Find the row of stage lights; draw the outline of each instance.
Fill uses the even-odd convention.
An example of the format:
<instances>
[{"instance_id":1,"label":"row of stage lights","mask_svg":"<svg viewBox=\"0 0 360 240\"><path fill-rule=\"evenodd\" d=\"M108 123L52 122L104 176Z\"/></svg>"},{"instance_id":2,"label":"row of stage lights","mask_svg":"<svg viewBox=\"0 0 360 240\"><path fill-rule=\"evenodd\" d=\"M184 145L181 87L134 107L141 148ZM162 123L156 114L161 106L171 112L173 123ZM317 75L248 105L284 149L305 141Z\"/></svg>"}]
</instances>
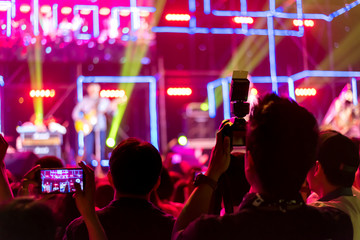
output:
<instances>
[{"instance_id":1,"label":"row of stage lights","mask_svg":"<svg viewBox=\"0 0 360 240\"><path fill-rule=\"evenodd\" d=\"M55 93L56 93L54 89L40 89L34 90L34 89L30 91L29 94L31 98L51 98L55 97ZM101 90L100 93L100 97L105 98L122 98L126 95L124 90Z\"/></svg>"},{"instance_id":2,"label":"row of stage lights","mask_svg":"<svg viewBox=\"0 0 360 240\"><path fill-rule=\"evenodd\" d=\"M191 17L189 14L167 14L164 18L168 21L181 21L186 22L190 21ZM293 20L293 25L297 27L301 26L310 27L314 27L315 23L314 24L314 20L308 19L304 20L297 19ZM237 23L238 24L252 24L254 23L254 19L251 17L233 17L233 22Z\"/></svg>"},{"instance_id":3,"label":"row of stage lights","mask_svg":"<svg viewBox=\"0 0 360 240\"><path fill-rule=\"evenodd\" d=\"M31 90L29 93L30 97L35 98L53 98L55 95L55 90L53 89L41 89L39 90ZM192 89L188 87L184 87L178 88L172 87L174 88L168 88L166 93L170 96L190 96L192 93ZM121 98L125 97L126 94L124 90L116 90L113 89L109 90L101 90L100 93L100 97L105 98ZM317 92L315 88L296 88L295 93L295 95L300 97L307 96L315 96ZM258 91L256 88L252 88L250 91L251 94L255 96L258 95Z\"/></svg>"},{"instance_id":4,"label":"row of stage lights","mask_svg":"<svg viewBox=\"0 0 360 240\"><path fill-rule=\"evenodd\" d=\"M29 94L31 96L29 97L36 98L50 98L48 97L53 98L55 95L55 90L53 89L49 90L51 89L43 89L39 90L31 90Z\"/></svg>"},{"instance_id":5,"label":"row of stage lights","mask_svg":"<svg viewBox=\"0 0 360 240\"><path fill-rule=\"evenodd\" d=\"M19 10L21 13L26 14L30 12L31 10L31 6L27 4L24 4L20 5ZM51 13L52 9L53 8L49 5L44 5L40 7L40 11L39 12L43 14L47 14ZM108 16L111 12L110 8L104 7L103 7L99 9L99 15L106 16ZM61 14L66 15L67 15L71 14L73 10L71 7L65 6L60 9ZM128 10L122 10L119 12L120 16L121 16L125 17L130 15L132 13ZM81 15L87 15L91 14L92 11L89 9L81 9L80 12ZM142 10L144 11L139 11L139 15L142 17L147 17L150 15L150 11L146 11ZM5 6L0 6L0 12L5 12L9 9Z\"/></svg>"},{"instance_id":6,"label":"row of stage lights","mask_svg":"<svg viewBox=\"0 0 360 240\"><path fill-rule=\"evenodd\" d=\"M299 97L310 96L314 96L318 93L317 92L315 88L297 88L295 91L295 95Z\"/></svg>"}]
</instances>

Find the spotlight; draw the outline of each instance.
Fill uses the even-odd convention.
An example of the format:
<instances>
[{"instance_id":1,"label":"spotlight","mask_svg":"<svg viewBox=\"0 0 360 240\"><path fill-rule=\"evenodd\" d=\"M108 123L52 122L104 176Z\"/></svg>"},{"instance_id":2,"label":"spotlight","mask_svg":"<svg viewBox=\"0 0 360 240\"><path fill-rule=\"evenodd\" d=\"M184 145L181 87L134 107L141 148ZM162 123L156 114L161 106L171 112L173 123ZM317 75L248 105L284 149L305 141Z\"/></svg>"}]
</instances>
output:
<instances>
[{"instance_id":1,"label":"spotlight","mask_svg":"<svg viewBox=\"0 0 360 240\"><path fill-rule=\"evenodd\" d=\"M250 91L251 94L255 96L258 94L258 90L256 88L252 88Z\"/></svg>"},{"instance_id":2,"label":"spotlight","mask_svg":"<svg viewBox=\"0 0 360 240\"><path fill-rule=\"evenodd\" d=\"M38 97L36 98L40 97L42 98L46 97L44 98L49 98L49 97L51 98L55 96L55 90L53 89L49 90L51 89L39 89L41 90L37 89L39 90L31 90L29 93L30 97L33 98Z\"/></svg>"},{"instance_id":3,"label":"spotlight","mask_svg":"<svg viewBox=\"0 0 360 240\"><path fill-rule=\"evenodd\" d=\"M130 15L130 11L128 10L122 10L122 12L121 10L119 14L121 15L119 16L126 17Z\"/></svg>"},{"instance_id":4,"label":"spotlight","mask_svg":"<svg viewBox=\"0 0 360 240\"><path fill-rule=\"evenodd\" d=\"M111 148L113 148L115 145L115 139L111 138L108 138L106 141L106 145Z\"/></svg>"},{"instance_id":5,"label":"spotlight","mask_svg":"<svg viewBox=\"0 0 360 240\"><path fill-rule=\"evenodd\" d=\"M165 17L166 20L169 21L189 21L190 19L190 15L188 14L167 14Z\"/></svg>"},{"instance_id":6,"label":"spotlight","mask_svg":"<svg viewBox=\"0 0 360 240\"><path fill-rule=\"evenodd\" d=\"M208 111L209 110L209 106L208 103L204 102L205 103L201 103L200 108L202 111Z\"/></svg>"},{"instance_id":7,"label":"spotlight","mask_svg":"<svg viewBox=\"0 0 360 240\"><path fill-rule=\"evenodd\" d=\"M96 160L92 160L91 163L91 164L93 167L97 167L98 166L98 162Z\"/></svg>"},{"instance_id":8,"label":"spotlight","mask_svg":"<svg viewBox=\"0 0 360 240\"><path fill-rule=\"evenodd\" d=\"M101 166L104 167L109 167L109 160L101 160L100 163Z\"/></svg>"},{"instance_id":9,"label":"spotlight","mask_svg":"<svg viewBox=\"0 0 360 240\"><path fill-rule=\"evenodd\" d=\"M254 19L251 17L234 17L233 20L235 23L242 24L250 24L254 23Z\"/></svg>"},{"instance_id":10,"label":"spotlight","mask_svg":"<svg viewBox=\"0 0 360 240\"><path fill-rule=\"evenodd\" d=\"M293 25L297 27L301 26L310 27L314 27L314 21L312 20L304 20L294 19L293 21Z\"/></svg>"},{"instance_id":11,"label":"spotlight","mask_svg":"<svg viewBox=\"0 0 360 240\"><path fill-rule=\"evenodd\" d=\"M52 12L51 11L51 6L47 5L43 5L42 7L41 5L40 12L40 13L45 14Z\"/></svg>"},{"instance_id":12,"label":"spotlight","mask_svg":"<svg viewBox=\"0 0 360 240\"><path fill-rule=\"evenodd\" d=\"M188 142L188 140L186 136L183 135L179 137L178 140L178 144L182 146L185 146Z\"/></svg>"},{"instance_id":13,"label":"spotlight","mask_svg":"<svg viewBox=\"0 0 360 240\"><path fill-rule=\"evenodd\" d=\"M89 15L91 12L91 10L87 9L82 9L81 11L80 9L80 14L83 15Z\"/></svg>"},{"instance_id":14,"label":"spotlight","mask_svg":"<svg viewBox=\"0 0 360 240\"><path fill-rule=\"evenodd\" d=\"M19 12L26 13L30 12L31 8L30 5L26 4L23 4L21 5L19 10L21 11Z\"/></svg>"},{"instance_id":15,"label":"spotlight","mask_svg":"<svg viewBox=\"0 0 360 240\"><path fill-rule=\"evenodd\" d=\"M106 16L110 14L110 9L106 7L104 7L99 10L99 14L103 16Z\"/></svg>"},{"instance_id":16,"label":"spotlight","mask_svg":"<svg viewBox=\"0 0 360 240\"><path fill-rule=\"evenodd\" d=\"M68 7L65 7L61 8L61 13L64 15L68 15L72 12L72 8Z\"/></svg>"},{"instance_id":17,"label":"spotlight","mask_svg":"<svg viewBox=\"0 0 360 240\"><path fill-rule=\"evenodd\" d=\"M295 91L295 95L300 97L309 96L314 96L318 93L317 92L315 88L297 88Z\"/></svg>"},{"instance_id":18,"label":"spotlight","mask_svg":"<svg viewBox=\"0 0 360 240\"><path fill-rule=\"evenodd\" d=\"M167 94L170 96L188 96L192 94L192 89L190 88L168 88L167 90Z\"/></svg>"}]
</instances>

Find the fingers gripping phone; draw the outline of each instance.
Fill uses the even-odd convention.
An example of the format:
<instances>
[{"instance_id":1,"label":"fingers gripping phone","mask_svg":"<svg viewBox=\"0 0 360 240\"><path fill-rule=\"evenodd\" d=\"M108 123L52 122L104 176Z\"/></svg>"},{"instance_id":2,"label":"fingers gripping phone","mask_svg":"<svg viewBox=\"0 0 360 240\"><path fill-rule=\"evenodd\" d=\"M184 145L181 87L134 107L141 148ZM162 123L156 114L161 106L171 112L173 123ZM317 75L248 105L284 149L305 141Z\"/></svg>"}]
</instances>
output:
<instances>
[{"instance_id":1,"label":"fingers gripping phone","mask_svg":"<svg viewBox=\"0 0 360 240\"><path fill-rule=\"evenodd\" d=\"M41 193L73 193L76 191L75 182L79 184L82 190L84 189L84 174L82 168L54 168L52 169L41 169L40 172L41 189Z\"/></svg>"}]
</instances>

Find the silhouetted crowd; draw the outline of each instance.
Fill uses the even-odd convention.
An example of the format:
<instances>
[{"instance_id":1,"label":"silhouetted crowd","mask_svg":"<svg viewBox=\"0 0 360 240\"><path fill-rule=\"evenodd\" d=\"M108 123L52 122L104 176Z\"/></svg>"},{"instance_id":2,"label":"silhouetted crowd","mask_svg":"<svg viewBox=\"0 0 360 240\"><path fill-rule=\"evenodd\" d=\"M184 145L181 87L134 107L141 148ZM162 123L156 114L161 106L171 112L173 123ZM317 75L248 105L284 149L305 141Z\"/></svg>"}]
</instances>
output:
<instances>
[{"instance_id":1,"label":"silhouetted crowd","mask_svg":"<svg viewBox=\"0 0 360 240\"><path fill-rule=\"evenodd\" d=\"M233 151L230 137L223 133L226 124L216 133L216 144L212 151L206 172L193 168L177 168L163 159L157 149L149 143L135 138L128 138L117 145L112 152L109 162L109 172L105 178L95 177L94 171L84 162L78 163L85 174L83 188L75 182L75 194L42 194L39 171L44 168L60 169L64 167L62 160L52 156L44 157L37 160L33 168L20 179L16 179L6 167L4 161L8 145L4 138L0 136L0 240L34 239L38 240L67 239L79 240L84 239L100 240L113 239L179 239L319 239L360 240L360 199L359 151L358 142L330 129L320 131L316 120L312 114L292 100L269 94L260 99L251 112L247 127L245 152Z\"/></svg>"}]
</instances>

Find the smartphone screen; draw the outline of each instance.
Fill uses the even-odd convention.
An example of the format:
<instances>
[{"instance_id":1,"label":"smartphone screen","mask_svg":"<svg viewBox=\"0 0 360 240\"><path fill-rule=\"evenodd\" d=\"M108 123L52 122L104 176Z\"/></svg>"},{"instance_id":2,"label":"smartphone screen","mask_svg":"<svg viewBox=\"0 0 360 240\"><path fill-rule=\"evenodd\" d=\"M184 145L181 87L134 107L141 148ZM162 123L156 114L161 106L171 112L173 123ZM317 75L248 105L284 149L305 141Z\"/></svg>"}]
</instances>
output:
<instances>
[{"instance_id":1,"label":"smartphone screen","mask_svg":"<svg viewBox=\"0 0 360 240\"><path fill-rule=\"evenodd\" d=\"M74 183L79 183L83 191L84 185L83 170L80 168L63 168L59 169L40 169L41 183L41 193L72 193L76 191Z\"/></svg>"}]
</instances>

